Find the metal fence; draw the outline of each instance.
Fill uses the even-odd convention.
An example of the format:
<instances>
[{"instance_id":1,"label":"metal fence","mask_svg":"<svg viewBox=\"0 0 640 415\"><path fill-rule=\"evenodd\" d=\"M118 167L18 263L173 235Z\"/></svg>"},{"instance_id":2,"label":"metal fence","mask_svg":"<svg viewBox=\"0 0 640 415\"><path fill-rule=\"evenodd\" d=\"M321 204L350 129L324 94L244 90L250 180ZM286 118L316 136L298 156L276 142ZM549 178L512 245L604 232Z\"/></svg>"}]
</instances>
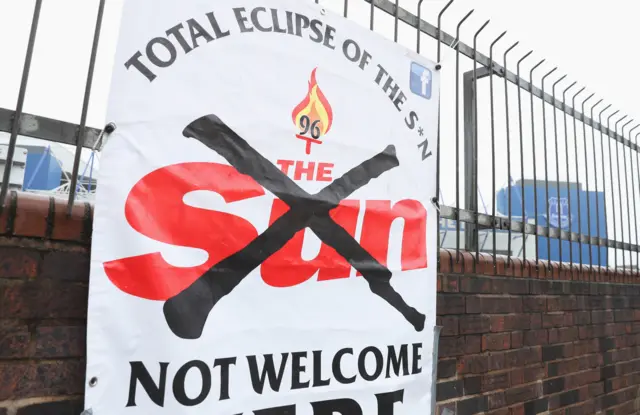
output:
<instances>
[{"instance_id":1,"label":"metal fence","mask_svg":"<svg viewBox=\"0 0 640 415\"><path fill-rule=\"evenodd\" d=\"M631 276L637 273L640 260L637 226L636 190L640 194L638 133L633 134L640 126L578 85L542 59L534 59L532 52L522 53L517 41L509 41L505 31L490 40L483 54L478 46L480 39L484 42L489 21L477 24L469 43L462 42L461 31L470 29L472 11L460 15L451 26L454 34L448 34L442 26L453 0L435 13L424 13L429 1L415 0L413 7L401 7L398 0L314 0L322 5L438 62L442 73L441 111L438 144L437 196L433 200L440 213L440 243L457 251L488 252L495 258L499 254L526 259L556 261L598 268L600 274L614 267ZM106 0L98 0L97 15L80 121L77 125L22 112L43 0L36 0L22 77L15 110L0 109L0 132L10 133L7 166L11 166L20 135L76 146L72 174L67 184L69 213L80 189L87 192L85 175L80 173L80 152L83 147L99 151L104 130L87 127L87 115ZM10 168L5 168L0 197L3 202L9 189ZM488 192L490 196L489 204L484 199ZM89 179L89 192L94 191Z\"/></svg>"}]
</instances>

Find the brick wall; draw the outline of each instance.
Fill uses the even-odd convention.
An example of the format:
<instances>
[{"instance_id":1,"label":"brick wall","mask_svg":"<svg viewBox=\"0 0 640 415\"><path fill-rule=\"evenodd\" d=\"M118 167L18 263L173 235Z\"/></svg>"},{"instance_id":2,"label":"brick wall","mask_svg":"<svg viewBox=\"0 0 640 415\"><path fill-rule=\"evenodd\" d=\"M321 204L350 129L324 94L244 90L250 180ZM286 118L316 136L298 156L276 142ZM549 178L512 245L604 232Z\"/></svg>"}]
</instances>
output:
<instances>
[{"instance_id":1,"label":"brick wall","mask_svg":"<svg viewBox=\"0 0 640 415\"><path fill-rule=\"evenodd\" d=\"M552 270L516 260L507 268L503 259L497 260L494 278L494 261L484 254L477 260L465 253L457 263L450 252L441 251L441 274L438 281L438 320L443 329L439 352L437 397L439 402L438 415L463 415L486 413L494 415L547 414L640 414L640 285L631 285L629 275L589 272L555 266ZM66 216L65 201L12 193L0 217L0 415L76 415L81 412L85 379L85 333L92 208L88 205L77 205L71 217Z\"/></svg>"},{"instance_id":2,"label":"brick wall","mask_svg":"<svg viewBox=\"0 0 640 415\"><path fill-rule=\"evenodd\" d=\"M632 280L631 275L581 272L578 267L559 269L556 264L549 271L542 262L537 269L534 260L526 263L516 260L507 268L503 257L499 259L496 268L498 274L509 277L495 277L492 257L482 255L476 263L469 253L455 263L455 253L442 252L437 309L439 325L443 326L439 350L437 398L439 402L438 414L468 415L482 413L494 415L567 414L640 414L640 286L622 282Z\"/></svg>"},{"instance_id":3,"label":"brick wall","mask_svg":"<svg viewBox=\"0 0 640 415\"><path fill-rule=\"evenodd\" d=\"M49 415L80 414L83 409L86 321L91 223L91 205L77 205L71 217L66 217L66 201L12 193L0 217L0 312L0 415Z\"/></svg>"}]
</instances>

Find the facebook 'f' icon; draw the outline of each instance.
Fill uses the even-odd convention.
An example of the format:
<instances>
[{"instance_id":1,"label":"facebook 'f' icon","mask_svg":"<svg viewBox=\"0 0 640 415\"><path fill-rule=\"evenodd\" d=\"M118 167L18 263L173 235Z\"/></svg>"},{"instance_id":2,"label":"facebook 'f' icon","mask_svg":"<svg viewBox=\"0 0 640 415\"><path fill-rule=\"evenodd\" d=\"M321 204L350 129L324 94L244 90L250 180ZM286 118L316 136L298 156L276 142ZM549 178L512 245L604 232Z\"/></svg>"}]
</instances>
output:
<instances>
[{"instance_id":1,"label":"facebook 'f' icon","mask_svg":"<svg viewBox=\"0 0 640 415\"><path fill-rule=\"evenodd\" d=\"M411 64L410 83L410 88L412 92L427 99L430 99L432 94L432 73L429 69L418 64L414 62Z\"/></svg>"}]
</instances>

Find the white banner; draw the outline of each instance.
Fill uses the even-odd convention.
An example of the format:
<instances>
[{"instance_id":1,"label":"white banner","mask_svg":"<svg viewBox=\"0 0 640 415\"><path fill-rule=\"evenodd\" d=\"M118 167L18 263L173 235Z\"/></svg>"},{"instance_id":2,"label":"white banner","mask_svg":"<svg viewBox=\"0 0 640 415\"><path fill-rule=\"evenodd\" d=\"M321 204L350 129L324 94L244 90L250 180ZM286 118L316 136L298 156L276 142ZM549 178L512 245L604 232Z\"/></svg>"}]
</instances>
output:
<instances>
[{"instance_id":1,"label":"white banner","mask_svg":"<svg viewBox=\"0 0 640 415\"><path fill-rule=\"evenodd\" d=\"M437 118L440 80L435 64L307 0L130 0L125 3L107 119L118 126L103 152L94 223L89 306L86 406L95 414L322 415L413 415L430 413L433 333L435 322L438 223L430 200L435 194Z\"/></svg>"}]
</instances>

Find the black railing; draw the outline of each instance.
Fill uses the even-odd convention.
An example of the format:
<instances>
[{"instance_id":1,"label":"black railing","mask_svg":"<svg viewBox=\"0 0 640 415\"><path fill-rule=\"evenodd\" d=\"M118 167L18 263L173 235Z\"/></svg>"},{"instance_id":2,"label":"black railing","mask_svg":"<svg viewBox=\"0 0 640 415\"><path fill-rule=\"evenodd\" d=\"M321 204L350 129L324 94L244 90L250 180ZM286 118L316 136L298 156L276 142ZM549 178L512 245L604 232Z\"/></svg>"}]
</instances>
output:
<instances>
[{"instance_id":1,"label":"black railing","mask_svg":"<svg viewBox=\"0 0 640 415\"><path fill-rule=\"evenodd\" d=\"M510 260L513 255L524 259L557 261L598 268L600 273L611 267L636 275L640 259L638 240L636 194L640 196L639 158L636 131L640 126L582 87L532 52L520 53L521 45L503 32L488 40L489 20L474 23L471 17L474 12L458 13L459 19L450 25L455 31L453 36L443 30L443 20L451 10L452 0L439 11L425 13L426 2L419 0L413 11L399 7L399 0L343 0L331 3L333 11L355 20L436 61L442 66L441 112L437 138L438 148L437 194L433 200L439 211L441 227L441 243L459 253L464 250L477 254L487 251L495 257L503 251ZM6 166L11 166L19 136L27 136L76 146L68 197L69 213L75 200L77 188L88 180L84 177L79 179L81 148L99 149L103 131L85 126L106 0L98 0L97 16L82 109L78 125L22 113L37 33L42 0L36 0L24 67L15 110L0 109L0 130L10 134ZM9 189L10 168L5 167L0 196L3 204ZM471 45L464 43L461 32L475 25ZM479 41L488 44L488 56L480 52ZM492 200L488 205L483 201L488 192ZM454 255L453 261L461 261L461 255Z\"/></svg>"}]
</instances>

